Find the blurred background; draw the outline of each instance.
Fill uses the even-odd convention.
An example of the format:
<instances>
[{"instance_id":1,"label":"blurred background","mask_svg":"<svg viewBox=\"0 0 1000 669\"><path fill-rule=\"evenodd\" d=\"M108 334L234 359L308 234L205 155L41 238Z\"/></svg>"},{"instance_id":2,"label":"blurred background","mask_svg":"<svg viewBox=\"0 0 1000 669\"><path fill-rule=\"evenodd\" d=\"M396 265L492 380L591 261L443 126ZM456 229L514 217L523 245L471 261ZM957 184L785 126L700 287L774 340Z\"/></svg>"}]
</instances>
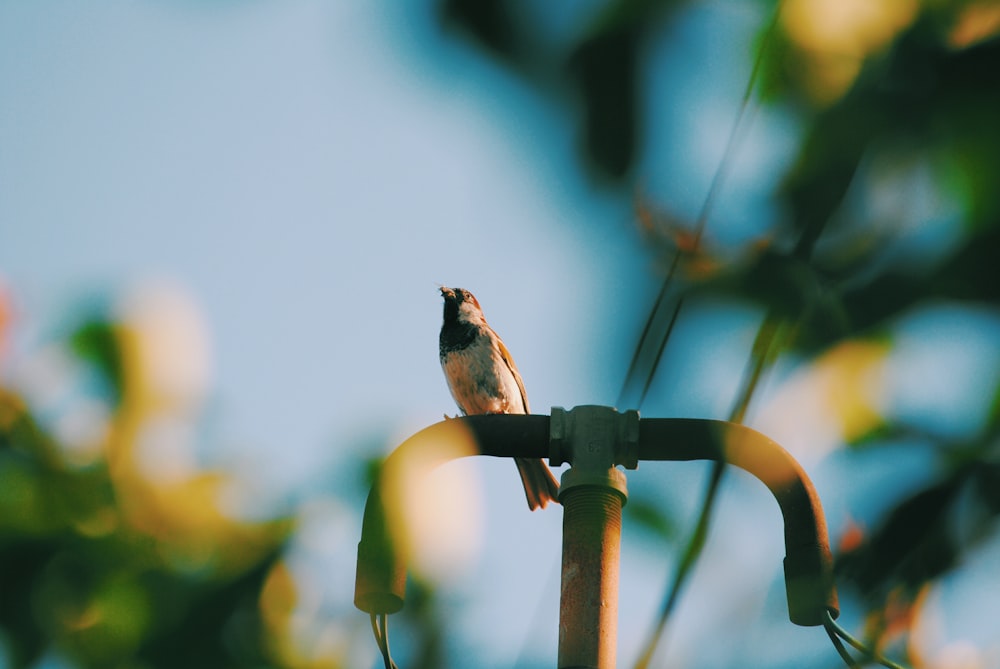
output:
<instances>
[{"instance_id":1,"label":"blurred background","mask_svg":"<svg viewBox=\"0 0 1000 669\"><path fill-rule=\"evenodd\" d=\"M437 361L441 284L471 289L515 356L535 412L588 403L641 409L643 415L741 419L789 449L813 479L827 512L845 626L910 667L999 668L1000 460L1000 6L992 0L664 0L325 2L318 0L108 0L89 2L0 2L0 667L381 667L366 615L351 604L362 506L378 462L415 431L456 413ZM653 667L837 667L841 662L822 630L791 625L785 603L781 517L767 490L739 471L723 476L705 547L662 634L654 626L705 497L710 467L696 463L646 464L630 474L621 565L619 666L631 667L654 636ZM528 513L511 463L465 459L440 468L422 495L407 608L391 619L393 652L401 667L552 667L556 658L561 510Z\"/></svg>"}]
</instances>

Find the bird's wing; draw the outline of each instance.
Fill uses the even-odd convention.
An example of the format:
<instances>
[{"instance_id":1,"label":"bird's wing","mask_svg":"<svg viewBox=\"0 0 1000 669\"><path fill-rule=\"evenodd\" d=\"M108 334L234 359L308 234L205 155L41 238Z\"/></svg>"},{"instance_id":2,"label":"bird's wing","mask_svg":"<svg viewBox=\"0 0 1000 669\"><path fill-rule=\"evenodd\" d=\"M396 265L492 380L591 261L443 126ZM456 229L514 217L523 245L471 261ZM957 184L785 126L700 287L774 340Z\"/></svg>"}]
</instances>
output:
<instances>
[{"instance_id":1,"label":"bird's wing","mask_svg":"<svg viewBox=\"0 0 1000 669\"><path fill-rule=\"evenodd\" d=\"M497 343L501 357L511 372L516 382L520 392L523 405L524 413L529 415L530 411L528 401L523 381L518 371L510 353L501 339L494 333L494 339Z\"/></svg>"}]
</instances>

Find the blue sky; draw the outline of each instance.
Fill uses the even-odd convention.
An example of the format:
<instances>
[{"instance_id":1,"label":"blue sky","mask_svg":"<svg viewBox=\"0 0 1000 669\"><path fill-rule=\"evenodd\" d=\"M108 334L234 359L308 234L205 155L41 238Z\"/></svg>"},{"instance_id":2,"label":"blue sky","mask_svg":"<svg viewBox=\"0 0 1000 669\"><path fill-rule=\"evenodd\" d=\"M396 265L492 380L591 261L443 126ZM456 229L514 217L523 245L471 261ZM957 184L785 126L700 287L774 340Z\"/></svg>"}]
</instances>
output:
<instances>
[{"instance_id":1,"label":"blue sky","mask_svg":"<svg viewBox=\"0 0 1000 669\"><path fill-rule=\"evenodd\" d=\"M151 281L174 286L198 306L210 335L211 371L210 435L201 455L207 464L237 465L256 487L262 500L358 493L323 489L340 465L354 467L359 442L374 456L392 447L370 437L398 439L455 411L437 363L438 283L473 288L516 356L538 412L551 406L614 402L612 369L591 364L632 331L598 331L587 324L595 312L634 324L637 300L617 301L616 292L641 290L649 268L638 260L626 208L573 176L573 132L504 74L458 45L432 56L452 71L441 74L415 58L397 32L425 41L434 27L376 3L293 2L215 3L0 4L0 255L3 279L17 299L19 349L27 350L63 332L86 303L117 300ZM358 520L350 516L331 523L351 538L331 548L325 573L336 573L326 605L340 619L366 621L349 603ZM491 522L511 530L526 518L512 467L471 470L502 500L490 505ZM497 624L520 596L508 588L512 600L487 603L478 595L478 615L501 648L518 649L524 642L524 623ZM535 515L516 536L558 537L559 515ZM526 585L530 592L547 582L553 607L554 588L545 569ZM511 113L496 113L480 95L484 88ZM546 564L557 565L558 541L546 544Z\"/></svg>"}]
</instances>

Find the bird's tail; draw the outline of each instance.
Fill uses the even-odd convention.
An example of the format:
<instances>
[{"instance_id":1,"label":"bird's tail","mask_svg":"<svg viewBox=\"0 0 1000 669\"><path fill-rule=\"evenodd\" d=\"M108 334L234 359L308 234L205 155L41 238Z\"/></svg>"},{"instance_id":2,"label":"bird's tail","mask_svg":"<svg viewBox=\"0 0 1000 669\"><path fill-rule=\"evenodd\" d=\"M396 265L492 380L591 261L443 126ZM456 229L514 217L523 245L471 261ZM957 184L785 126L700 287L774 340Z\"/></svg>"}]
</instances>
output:
<instances>
[{"instance_id":1,"label":"bird's tail","mask_svg":"<svg viewBox=\"0 0 1000 669\"><path fill-rule=\"evenodd\" d=\"M541 459L514 458L523 484L529 508L533 511L540 507L544 508L549 501L557 502L559 487L558 483L549 469Z\"/></svg>"}]
</instances>

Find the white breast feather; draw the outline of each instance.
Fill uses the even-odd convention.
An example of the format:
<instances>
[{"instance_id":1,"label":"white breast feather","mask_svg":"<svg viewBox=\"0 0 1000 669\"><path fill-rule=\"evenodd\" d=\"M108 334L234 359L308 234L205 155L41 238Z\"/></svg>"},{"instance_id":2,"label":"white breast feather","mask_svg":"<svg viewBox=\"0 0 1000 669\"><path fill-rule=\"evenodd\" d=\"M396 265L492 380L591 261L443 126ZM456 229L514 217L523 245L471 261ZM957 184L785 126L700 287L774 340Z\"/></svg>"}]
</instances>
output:
<instances>
[{"instance_id":1,"label":"white breast feather","mask_svg":"<svg viewBox=\"0 0 1000 669\"><path fill-rule=\"evenodd\" d=\"M499 348L486 337L479 337L466 349L451 352L442 364L452 394L456 402L465 414L504 413L523 414L524 410L520 389L514 376L501 356Z\"/></svg>"}]
</instances>

